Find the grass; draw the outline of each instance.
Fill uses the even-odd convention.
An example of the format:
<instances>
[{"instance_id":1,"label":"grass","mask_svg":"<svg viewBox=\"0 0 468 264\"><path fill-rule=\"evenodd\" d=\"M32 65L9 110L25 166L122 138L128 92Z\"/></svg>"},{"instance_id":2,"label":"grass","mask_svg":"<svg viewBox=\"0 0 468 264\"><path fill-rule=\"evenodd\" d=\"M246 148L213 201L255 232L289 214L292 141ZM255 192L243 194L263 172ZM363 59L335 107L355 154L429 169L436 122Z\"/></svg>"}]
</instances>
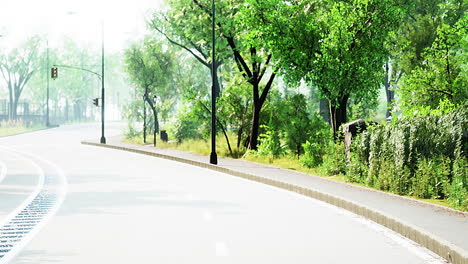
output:
<instances>
[{"instance_id":1,"label":"grass","mask_svg":"<svg viewBox=\"0 0 468 264\"><path fill-rule=\"evenodd\" d=\"M363 184L361 184L348 181L344 175L335 175L329 176L322 173L320 169L303 167L297 157L285 156L274 158L271 156L259 156L248 152L244 155L245 150L233 149L233 155L230 154L224 137L217 136L217 153L219 157L239 158L253 162L275 166L281 168L293 170L326 178L332 180L351 184L363 187L372 188ZM173 142L163 142L160 140L157 141L157 147L166 149L166 148L195 153L203 155L209 155L211 152L211 148L210 141L199 139L191 139L181 143ZM431 199L424 199L411 196L402 196L422 201L451 208L447 200ZM144 145L142 136L135 137L122 140L125 142L135 144ZM235 145L236 143L234 136L230 136L231 146ZM147 138L147 144L152 144L152 136Z\"/></svg>"},{"instance_id":2,"label":"grass","mask_svg":"<svg viewBox=\"0 0 468 264\"><path fill-rule=\"evenodd\" d=\"M27 132L30 132L43 129L46 127L42 125L28 126L23 125L21 122L1 122L0 125L0 136L8 136L15 135Z\"/></svg>"}]
</instances>

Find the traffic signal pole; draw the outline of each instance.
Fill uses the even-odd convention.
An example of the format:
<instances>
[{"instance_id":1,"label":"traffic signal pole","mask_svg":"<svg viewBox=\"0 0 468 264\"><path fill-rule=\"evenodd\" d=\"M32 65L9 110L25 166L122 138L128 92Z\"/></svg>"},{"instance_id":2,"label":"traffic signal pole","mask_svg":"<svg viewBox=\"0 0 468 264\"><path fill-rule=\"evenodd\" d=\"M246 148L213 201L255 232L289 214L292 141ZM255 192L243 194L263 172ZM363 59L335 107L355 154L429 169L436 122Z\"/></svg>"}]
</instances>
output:
<instances>
[{"instance_id":1,"label":"traffic signal pole","mask_svg":"<svg viewBox=\"0 0 468 264\"><path fill-rule=\"evenodd\" d=\"M100 142L102 144L106 144L106 139L104 135L104 131L105 127L104 128L105 108L105 96L104 81L105 73L104 66L105 68L104 53L104 22L102 22L102 45L101 49L102 53L101 60L102 71L101 76L102 87L101 92L101 133L102 131Z\"/></svg>"}]
</instances>

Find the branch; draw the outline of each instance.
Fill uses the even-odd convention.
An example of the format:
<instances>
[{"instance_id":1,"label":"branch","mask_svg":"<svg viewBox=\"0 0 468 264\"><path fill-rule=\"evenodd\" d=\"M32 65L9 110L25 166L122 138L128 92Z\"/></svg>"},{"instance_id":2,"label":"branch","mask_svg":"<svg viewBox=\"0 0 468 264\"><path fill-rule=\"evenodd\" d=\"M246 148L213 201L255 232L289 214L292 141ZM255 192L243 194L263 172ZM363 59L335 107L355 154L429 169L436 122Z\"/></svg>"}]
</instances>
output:
<instances>
[{"instance_id":1,"label":"branch","mask_svg":"<svg viewBox=\"0 0 468 264\"><path fill-rule=\"evenodd\" d=\"M211 12L212 11L206 8L202 5L201 4L198 0L193 0L193 1L200 9L206 13L211 17L212 16Z\"/></svg>"},{"instance_id":2,"label":"branch","mask_svg":"<svg viewBox=\"0 0 468 264\"><path fill-rule=\"evenodd\" d=\"M239 52L236 45L235 46L234 38L232 37L225 36L226 39L233 52L235 57L238 61L238 63L242 66L240 70L241 72L244 71L250 79L253 75L250 69L243 58L242 59L242 55Z\"/></svg>"},{"instance_id":3,"label":"branch","mask_svg":"<svg viewBox=\"0 0 468 264\"><path fill-rule=\"evenodd\" d=\"M269 63L272 57L272 54L269 54L266 61L264 66L259 76L259 80L260 80L263 78L263 74L264 75L268 65L269 65Z\"/></svg>"},{"instance_id":4,"label":"branch","mask_svg":"<svg viewBox=\"0 0 468 264\"><path fill-rule=\"evenodd\" d=\"M193 55L198 61L210 69L211 65L201 58L190 49L187 47L179 43L172 39L165 33L154 24L154 20L152 23L152 24L155 30L159 32L161 34L171 43L187 51Z\"/></svg>"},{"instance_id":5,"label":"branch","mask_svg":"<svg viewBox=\"0 0 468 264\"><path fill-rule=\"evenodd\" d=\"M263 105L263 102L265 102L267 96L271 88L273 82L276 75L276 73L277 69L276 68L270 76L269 80L266 85L262 92L261 96L260 97L260 101Z\"/></svg>"},{"instance_id":6,"label":"branch","mask_svg":"<svg viewBox=\"0 0 468 264\"><path fill-rule=\"evenodd\" d=\"M449 92L441 90L433 89L428 89L428 91L430 91L444 94L450 97L451 98L453 98L453 94Z\"/></svg>"}]
</instances>

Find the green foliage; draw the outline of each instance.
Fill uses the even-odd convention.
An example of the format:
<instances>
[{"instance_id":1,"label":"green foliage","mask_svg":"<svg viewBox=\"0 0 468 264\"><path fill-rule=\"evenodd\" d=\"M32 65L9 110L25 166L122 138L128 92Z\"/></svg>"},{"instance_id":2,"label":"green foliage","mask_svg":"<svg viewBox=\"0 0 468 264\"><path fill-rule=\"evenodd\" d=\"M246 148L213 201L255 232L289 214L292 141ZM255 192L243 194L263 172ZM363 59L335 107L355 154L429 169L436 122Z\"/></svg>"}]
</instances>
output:
<instances>
[{"instance_id":1,"label":"green foliage","mask_svg":"<svg viewBox=\"0 0 468 264\"><path fill-rule=\"evenodd\" d=\"M305 152L305 146L307 146L307 154L303 157L304 162L312 166L311 159L318 161L317 165L321 163L321 156L325 151L329 138L329 126L317 114L312 112L308 106L308 99L302 94L294 93L283 95L274 90L270 95L269 102L266 106L263 114L270 117L268 123L261 126L263 132L260 136L259 152L263 155L272 155L276 157L287 153L295 156L299 159Z\"/></svg>"},{"instance_id":2,"label":"green foliage","mask_svg":"<svg viewBox=\"0 0 468 264\"><path fill-rule=\"evenodd\" d=\"M332 139L332 134L329 125L325 122L324 122L320 116L314 115L311 121L311 125L312 129L308 140L302 145L304 149L304 154L301 158L301 163L308 168L315 168L321 165L323 162L324 155L325 155L327 150L327 146Z\"/></svg>"},{"instance_id":3,"label":"green foliage","mask_svg":"<svg viewBox=\"0 0 468 264\"><path fill-rule=\"evenodd\" d=\"M343 142L333 142L333 141L328 144L325 155L323 157L323 162L319 168L324 174L329 175L346 174L346 160L345 147Z\"/></svg>"},{"instance_id":4,"label":"green foliage","mask_svg":"<svg viewBox=\"0 0 468 264\"><path fill-rule=\"evenodd\" d=\"M127 128L124 133L124 137L127 139L129 139L137 137L141 135L142 133L136 129L133 123L129 122L128 121Z\"/></svg>"},{"instance_id":5,"label":"green foliage","mask_svg":"<svg viewBox=\"0 0 468 264\"><path fill-rule=\"evenodd\" d=\"M275 129L274 128L273 130L271 126L264 125L260 126L265 130L265 133L261 134L260 135L260 143L257 151L258 155L263 156L272 155L274 159L282 155L286 152L284 147L282 145L280 139L279 131Z\"/></svg>"},{"instance_id":6,"label":"green foliage","mask_svg":"<svg viewBox=\"0 0 468 264\"><path fill-rule=\"evenodd\" d=\"M466 68L467 48L468 48L467 39L468 17L465 17L452 26L448 24L442 23L438 26L435 39L431 46L424 51L421 56L422 63L414 68L404 79L403 85L399 89L401 97L401 107L406 115L411 116L415 114L424 114L433 110L447 109L447 105L451 105L456 108L465 103L468 99L468 93L466 88L468 85L468 73Z\"/></svg>"},{"instance_id":7,"label":"green foliage","mask_svg":"<svg viewBox=\"0 0 468 264\"><path fill-rule=\"evenodd\" d=\"M383 78L381 68L387 58L388 50L383 45L392 29L396 27L401 20L406 5L401 1L388 0L342 1L323 0L314 2L306 1L250 0L244 6L244 19L246 24L251 24L253 29L250 34L251 39L260 39L271 49L280 66L282 72L290 82L297 83L304 79L318 87L321 95L329 101L333 129L336 134L341 124L347 121L346 107L350 98L354 98L356 103L374 101L377 96Z\"/></svg>"},{"instance_id":8,"label":"green foliage","mask_svg":"<svg viewBox=\"0 0 468 264\"><path fill-rule=\"evenodd\" d=\"M311 136L312 132L316 128L312 126L312 124L307 107L307 104L305 96L301 94L296 94L291 96L286 96L285 101L285 120L284 124L285 138L286 143L290 151L298 157L304 153L303 145L306 141Z\"/></svg>"},{"instance_id":9,"label":"green foliage","mask_svg":"<svg viewBox=\"0 0 468 264\"><path fill-rule=\"evenodd\" d=\"M466 176L466 156L468 144L462 135L468 130L468 108L464 107L448 114L415 117L410 119L397 120L389 124L384 124L372 127L353 140L350 160L347 167L346 176L349 181L363 183L376 188L400 194L412 195L423 198L445 199L449 198L450 203L460 208L466 205L466 193L467 189Z\"/></svg>"},{"instance_id":10,"label":"green foliage","mask_svg":"<svg viewBox=\"0 0 468 264\"><path fill-rule=\"evenodd\" d=\"M226 126L231 128L233 132L237 134L237 149L241 148L243 142L247 140L248 135L250 135L252 111L252 100L248 83L237 74L233 75L231 73L230 80L226 83L226 87L217 101L218 115L220 120L223 120L226 124Z\"/></svg>"},{"instance_id":11,"label":"green foliage","mask_svg":"<svg viewBox=\"0 0 468 264\"><path fill-rule=\"evenodd\" d=\"M187 112L181 111L176 119L173 130L174 136L178 143L182 142L189 139L198 139L202 138L202 131L200 131L200 124L199 119L195 116L193 112Z\"/></svg>"},{"instance_id":12,"label":"green foliage","mask_svg":"<svg viewBox=\"0 0 468 264\"><path fill-rule=\"evenodd\" d=\"M418 161L417 168L413 180L413 194L417 197L424 198L443 199L447 197L448 193L448 188L450 172L450 160L446 158L442 157L437 157L430 160L424 158Z\"/></svg>"}]
</instances>

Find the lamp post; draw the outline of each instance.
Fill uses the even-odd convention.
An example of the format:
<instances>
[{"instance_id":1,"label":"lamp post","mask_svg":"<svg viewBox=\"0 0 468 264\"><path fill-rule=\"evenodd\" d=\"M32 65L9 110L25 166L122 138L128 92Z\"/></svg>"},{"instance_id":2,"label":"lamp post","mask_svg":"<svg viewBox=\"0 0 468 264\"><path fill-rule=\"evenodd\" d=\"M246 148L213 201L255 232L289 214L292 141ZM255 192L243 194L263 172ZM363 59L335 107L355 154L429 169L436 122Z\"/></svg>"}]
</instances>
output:
<instances>
[{"instance_id":1,"label":"lamp post","mask_svg":"<svg viewBox=\"0 0 468 264\"><path fill-rule=\"evenodd\" d=\"M154 123L153 140L153 144L155 148L156 146L156 133L157 133L159 129L158 130L157 115L156 106L158 98L159 97L155 96L153 98L153 103L154 103L153 107L154 115Z\"/></svg>"},{"instance_id":2,"label":"lamp post","mask_svg":"<svg viewBox=\"0 0 468 264\"><path fill-rule=\"evenodd\" d=\"M104 84L105 80L105 70L104 49L104 21L101 20L101 74L85 69L76 67L68 67L78 69L96 74L101 80L101 134L100 143L102 144L106 144L105 131L105 88ZM73 11L68 11L67 14L69 15L73 15L77 14L77 12Z\"/></svg>"},{"instance_id":3,"label":"lamp post","mask_svg":"<svg viewBox=\"0 0 468 264\"><path fill-rule=\"evenodd\" d=\"M212 98L211 121L211 146L210 163L215 165L219 162L217 160L216 147L216 89L217 91L216 82L216 70L215 63L216 63L215 50L215 0L212 0L212 66L212 90L211 94Z\"/></svg>"},{"instance_id":4,"label":"lamp post","mask_svg":"<svg viewBox=\"0 0 468 264\"><path fill-rule=\"evenodd\" d=\"M49 52L49 43L47 39L47 52L46 50L47 56L47 65L46 70L47 82L46 101L46 127L49 127L50 125L49 112L49 103L50 89L49 82L50 84L49 67L50 63Z\"/></svg>"},{"instance_id":5,"label":"lamp post","mask_svg":"<svg viewBox=\"0 0 468 264\"><path fill-rule=\"evenodd\" d=\"M104 54L104 22L102 22L102 27L101 31L102 35L101 56L101 66L102 70L101 77L102 86L101 91L101 134L100 144L106 144L106 139L104 134L105 124L105 88L104 84L105 72L104 67L105 69Z\"/></svg>"}]
</instances>

